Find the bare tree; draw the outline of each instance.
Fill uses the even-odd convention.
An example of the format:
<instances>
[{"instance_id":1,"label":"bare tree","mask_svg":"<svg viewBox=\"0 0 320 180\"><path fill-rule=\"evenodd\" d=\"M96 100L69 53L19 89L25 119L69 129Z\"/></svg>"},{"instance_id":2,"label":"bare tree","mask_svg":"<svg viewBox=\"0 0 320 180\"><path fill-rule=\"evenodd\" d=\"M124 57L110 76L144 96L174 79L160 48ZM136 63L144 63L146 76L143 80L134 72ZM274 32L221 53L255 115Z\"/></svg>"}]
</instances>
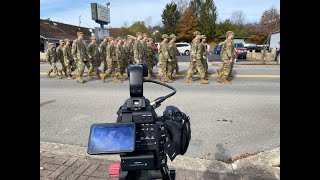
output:
<instances>
[{"instance_id":1,"label":"bare tree","mask_svg":"<svg viewBox=\"0 0 320 180\"><path fill-rule=\"evenodd\" d=\"M240 26L244 25L245 18L245 14L243 10L234 10L231 15L231 18L230 19L233 24Z\"/></svg>"},{"instance_id":2,"label":"bare tree","mask_svg":"<svg viewBox=\"0 0 320 180\"><path fill-rule=\"evenodd\" d=\"M152 22L152 18L153 17L149 16L144 20L146 26L150 27Z\"/></svg>"},{"instance_id":3,"label":"bare tree","mask_svg":"<svg viewBox=\"0 0 320 180\"><path fill-rule=\"evenodd\" d=\"M177 3L178 10L180 13L181 14L187 9L189 4L189 0L172 0L172 3L173 1L176 5Z\"/></svg>"}]
</instances>

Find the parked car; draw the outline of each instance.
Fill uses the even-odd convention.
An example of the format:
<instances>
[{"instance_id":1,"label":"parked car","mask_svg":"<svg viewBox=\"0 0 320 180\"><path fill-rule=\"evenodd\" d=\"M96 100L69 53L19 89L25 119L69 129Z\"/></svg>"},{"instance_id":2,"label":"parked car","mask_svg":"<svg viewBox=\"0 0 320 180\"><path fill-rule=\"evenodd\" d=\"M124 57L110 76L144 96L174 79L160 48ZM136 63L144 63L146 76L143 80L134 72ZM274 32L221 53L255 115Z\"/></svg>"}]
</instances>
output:
<instances>
[{"instance_id":1,"label":"parked car","mask_svg":"<svg viewBox=\"0 0 320 180\"><path fill-rule=\"evenodd\" d=\"M238 58L241 58L246 59L247 50L242 43L234 43L236 53L238 56Z\"/></svg>"},{"instance_id":2,"label":"parked car","mask_svg":"<svg viewBox=\"0 0 320 180\"><path fill-rule=\"evenodd\" d=\"M214 54L220 55L221 47L220 43L219 45L218 43L214 49Z\"/></svg>"},{"instance_id":3,"label":"parked car","mask_svg":"<svg viewBox=\"0 0 320 180\"><path fill-rule=\"evenodd\" d=\"M159 43L154 43L153 48L156 53L158 53Z\"/></svg>"},{"instance_id":4,"label":"parked car","mask_svg":"<svg viewBox=\"0 0 320 180\"><path fill-rule=\"evenodd\" d=\"M185 54L183 55L189 56L190 54L190 47L191 47L189 43L176 43L176 46L180 54Z\"/></svg>"}]
</instances>

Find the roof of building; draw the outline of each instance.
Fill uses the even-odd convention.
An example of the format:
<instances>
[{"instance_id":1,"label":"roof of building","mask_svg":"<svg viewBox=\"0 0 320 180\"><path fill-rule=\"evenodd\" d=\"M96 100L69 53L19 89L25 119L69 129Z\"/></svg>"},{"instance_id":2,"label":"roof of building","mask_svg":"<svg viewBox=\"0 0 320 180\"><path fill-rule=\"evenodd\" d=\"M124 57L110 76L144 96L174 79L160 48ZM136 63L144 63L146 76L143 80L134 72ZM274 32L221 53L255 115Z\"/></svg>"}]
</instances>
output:
<instances>
[{"instance_id":1,"label":"roof of building","mask_svg":"<svg viewBox=\"0 0 320 180\"><path fill-rule=\"evenodd\" d=\"M81 27L80 26L80 30L78 26L71 25L53 21L40 19L40 38L45 37L43 38L50 39L65 39L67 38L73 40L77 38L77 32L79 31L83 32L84 34L84 40L90 40L91 34L92 33L88 30L91 28ZM93 31L94 33L94 28Z\"/></svg>"},{"instance_id":2,"label":"roof of building","mask_svg":"<svg viewBox=\"0 0 320 180\"><path fill-rule=\"evenodd\" d=\"M249 36L235 36L234 39L251 39L251 37ZM219 39L223 39L227 37L224 36L219 36Z\"/></svg>"}]
</instances>

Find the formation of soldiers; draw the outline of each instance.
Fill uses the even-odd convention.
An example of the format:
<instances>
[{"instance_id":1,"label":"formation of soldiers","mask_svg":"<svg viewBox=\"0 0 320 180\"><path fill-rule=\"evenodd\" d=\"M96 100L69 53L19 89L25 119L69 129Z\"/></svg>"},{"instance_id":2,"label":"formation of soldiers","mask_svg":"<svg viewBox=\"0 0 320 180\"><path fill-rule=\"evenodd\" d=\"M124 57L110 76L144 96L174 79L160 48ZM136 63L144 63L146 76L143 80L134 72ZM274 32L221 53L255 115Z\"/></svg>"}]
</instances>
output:
<instances>
[{"instance_id":1,"label":"formation of soldiers","mask_svg":"<svg viewBox=\"0 0 320 180\"><path fill-rule=\"evenodd\" d=\"M56 73L56 78L61 79L63 75L72 80L72 72L76 70L76 81L84 84L83 75L85 68L88 68L87 79L92 79L93 72L103 83L107 77L114 77L114 83L121 83L127 78L126 71L129 65L135 63L145 63L148 68L148 76L146 79L157 77L158 81L163 82L172 83L175 76L180 75L177 57L180 54L175 43L177 37L172 33L169 37L166 33L162 35L162 41L158 49L159 57L159 62L155 64L155 53L153 47L153 39L148 37L146 33L136 33L136 37L128 35L126 39L119 37L115 38L104 36L99 48L96 37L92 35L90 44L86 46L83 40L84 36L82 32L78 32L77 35L78 38L74 40L72 46L70 46L71 41L68 39L58 41L60 44L55 51L53 42L49 44L49 48L46 54L46 61L51 65L46 77L51 78L51 72ZM190 66L187 72L185 80L186 83L193 83L192 77L196 74L199 74L201 84L208 84L208 65L206 59L207 52L205 48L206 36L201 34L198 30L193 33L195 37L191 43L190 56ZM233 52L234 48L233 41L234 32L228 31L226 35L226 40L222 43L221 56L223 63L218 69L218 82L225 84L229 84L231 80L230 76L233 66L233 61L234 57ZM154 75L153 68L156 64L159 68L158 75ZM56 65L57 61L61 63L62 67L59 71ZM103 63L103 69L101 73L99 68Z\"/></svg>"}]
</instances>

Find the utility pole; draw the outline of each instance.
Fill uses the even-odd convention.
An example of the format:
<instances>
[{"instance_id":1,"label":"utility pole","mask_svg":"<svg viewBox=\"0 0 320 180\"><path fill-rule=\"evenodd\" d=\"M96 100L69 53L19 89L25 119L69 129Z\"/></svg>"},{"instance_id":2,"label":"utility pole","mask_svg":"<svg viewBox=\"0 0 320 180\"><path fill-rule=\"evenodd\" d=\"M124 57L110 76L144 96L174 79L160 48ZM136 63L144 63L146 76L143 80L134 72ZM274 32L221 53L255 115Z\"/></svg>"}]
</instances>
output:
<instances>
[{"instance_id":1,"label":"utility pole","mask_svg":"<svg viewBox=\"0 0 320 180\"><path fill-rule=\"evenodd\" d=\"M80 14L79 19L79 32L80 30L81 18L80 20L81 16Z\"/></svg>"}]
</instances>

